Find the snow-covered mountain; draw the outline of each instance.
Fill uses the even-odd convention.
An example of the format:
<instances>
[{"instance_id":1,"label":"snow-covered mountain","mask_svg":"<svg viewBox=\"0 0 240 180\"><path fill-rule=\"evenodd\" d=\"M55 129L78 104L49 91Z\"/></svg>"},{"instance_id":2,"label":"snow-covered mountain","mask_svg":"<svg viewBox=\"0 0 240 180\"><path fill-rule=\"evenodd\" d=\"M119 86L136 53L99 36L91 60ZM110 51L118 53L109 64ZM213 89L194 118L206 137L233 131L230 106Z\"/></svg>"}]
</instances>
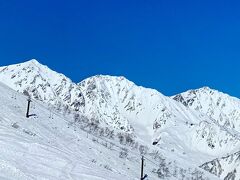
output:
<instances>
[{"instance_id":1,"label":"snow-covered mountain","mask_svg":"<svg viewBox=\"0 0 240 180\"><path fill-rule=\"evenodd\" d=\"M216 90L211 89L208 87L204 87L202 88L188 91L177 95L172 98L179 102L180 102L187 107L201 112L202 113L207 115L216 121L222 126L226 128L240 132L240 100L223 93Z\"/></svg>"},{"instance_id":2,"label":"snow-covered mountain","mask_svg":"<svg viewBox=\"0 0 240 180\"><path fill-rule=\"evenodd\" d=\"M68 78L62 74L54 72L47 67L39 63L37 60L33 59L24 63L2 67L0 67L0 81L6 84L10 87L17 91L22 93L26 92L30 94L32 98L51 104L59 108L63 108L62 105L68 105L68 106L76 109L83 105L84 105L84 100L82 96L80 88Z\"/></svg>"},{"instance_id":3,"label":"snow-covered mountain","mask_svg":"<svg viewBox=\"0 0 240 180\"><path fill-rule=\"evenodd\" d=\"M72 124L76 116L70 113L65 115L56 110L51 110L47 104L38 100L32 100L30 108L30 117L26 119L25 115L28 97L11 89L0 82L0 173L0 180L85 180L118 180L122 179L131 180L138 180L140 173L140 161L141 157L139 151L142 146L132 146L120 143L115 133L109 140L104 132L101 136L86 130L81 129L76 124ZM189 164L187 159L175 158L170 155L165 156L159 151L150 146L148 150L144 153L145 157L145 163L144 170L150 180L165 179L171 180L186 179L190 179L217 180L218 178L191 164Z\"/></svg>"},{"instance_id":4,"label":"snow-covered mountain","mask_svg":"<svg viewBox=\"0 0 240 180\"><path fill-rule=\"evenodd\" d=\"M211 89L208 87L203 87L203 88L192 90L173 96L172 98L177 101L181 103L188 108L196 110L208 116L214 121L231 134L239 140L240 134L240 101L238 98L232 97L216 90ZM229 151L224 157L220 157L208 162L204 163L201 167L223 179L239 179L240 175L239 162L239 150L236 148L235 152Z\"/></svg>"},{"instance_id":5,"label":"snow-covered mountain","mask_svg":"<svg viewBox=\"0 0 240 180\"><path fill-rule=\"evenodd\" d=\"M172 97L168 97L155 90L138 86L132 82L123 77L106 76L100 75L88 78L77 84L73 82L62 74L53 71L35 60L31 60L24 63L2 67L0 67L0 81L4 83L16 91L21 93L28 94L34 99L55 107L55 109L65 115L67 110L70 115L77 113L103 128L107 127L113 130L117 133L127 133L136 142L147 145L147 146L161 151L162 156L169 157L169 161L173 162L175 159L186 164L196 167L217 158L236 152L240 146L239 134L240 130L238 119L240 114L240 100L237 99L209 88L203 88L196 90L192 90Z\"/></svg>"},{"instance_id":6,"label":"snow-covered mountain","mask_svg":"<svg viewBox=\"0 0 240 180\"><path fill-rule=\"evenodd\" d=\"M133 83L123 77L101 76L96 76L87 79L78 84L81 87L85 101L85 109L88 114L93 114L96 118L106 122L107 124L112 123L118 128L132 132L138 137L146 142L156 142L160 141L159 145L163 147L171 147L171 149L183 153L182 147L190 149L193 151L200 151L212 155L223 154L236 149L239 147L239 140L223 129L219 124L212 120L206 115L200 112L185 107L181 104L163 95L155 90L137 86Z\"/></svg>"}]
</instances>

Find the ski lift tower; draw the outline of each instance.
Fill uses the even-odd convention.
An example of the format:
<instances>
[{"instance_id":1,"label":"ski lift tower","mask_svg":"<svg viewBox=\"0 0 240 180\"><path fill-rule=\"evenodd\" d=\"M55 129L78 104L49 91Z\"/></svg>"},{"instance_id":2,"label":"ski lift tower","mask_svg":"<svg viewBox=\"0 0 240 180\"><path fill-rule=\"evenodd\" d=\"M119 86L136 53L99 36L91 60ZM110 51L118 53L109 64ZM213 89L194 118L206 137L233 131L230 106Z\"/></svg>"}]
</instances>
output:
<instances>
[{"instance_id":1,"label":"ski lift tower","mask_svg":"<svg viewBox=\"0 0 240 180\"><path fill-rule=\"evenodd\" d=\"M27 108L26 117L29 118L30 117L29 112L31 100L29 96L27 100L28 101Z\"/></svg>"}]
</instances>

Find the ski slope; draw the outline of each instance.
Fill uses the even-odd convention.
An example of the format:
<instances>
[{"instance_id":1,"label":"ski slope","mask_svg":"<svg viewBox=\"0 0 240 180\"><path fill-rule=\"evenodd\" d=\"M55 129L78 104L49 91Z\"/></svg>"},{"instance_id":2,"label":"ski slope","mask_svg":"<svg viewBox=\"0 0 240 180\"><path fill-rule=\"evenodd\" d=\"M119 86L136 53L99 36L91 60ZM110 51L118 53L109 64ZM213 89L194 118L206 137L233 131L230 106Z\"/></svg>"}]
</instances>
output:
<instances>
[{"instance_id":1,"label":"ski slope","mask_svg":"<svg viewBox=\"0 0 240 180\"><path fill-rule=\"evenodd\" d=\"M53 119L49 117L50 112L46 106L39 102L33 101L32 104L35 108L31 108L30 112L37 115L29 118L25 118L26 102L26 97L12 90L1 84L0 87L0 100L1 98L0 111L0 175L1 179L22 179L89 179L97 180L110 179L121 179L124 177L127 179L136 179L138 172L134 165L134 164L127 166L133 168L132 174L126 173L127 170L122 167L120 169L119 164L127 163L118 158L118 153L102 147L91 140L91 138L87 138L86 134L81 131L74 131L72 127L68 128L68 121L59 114L53 111ZM115 165L115 168L110 171L105 168L103 168L108 165L109 166ZM96 159L95 163L91 162ZM117 161L112 161L116 158Z\"/></svg>"}]
</instances>

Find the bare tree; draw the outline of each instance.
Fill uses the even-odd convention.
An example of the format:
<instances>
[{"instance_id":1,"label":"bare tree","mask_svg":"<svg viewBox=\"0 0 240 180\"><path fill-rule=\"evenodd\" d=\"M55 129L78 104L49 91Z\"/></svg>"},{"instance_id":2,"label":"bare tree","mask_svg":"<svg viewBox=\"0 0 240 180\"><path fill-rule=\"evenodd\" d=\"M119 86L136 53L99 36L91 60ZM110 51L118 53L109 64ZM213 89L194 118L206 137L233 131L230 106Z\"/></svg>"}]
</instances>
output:
<instances>
[{"instance_id":1,"label":"bare tree","mask_svg":"<svg viewBox=\"0 0 240 180\"><path fill-rule=\"evenodd\" d=\"M119 154L119 157L122 158L127 158L128 154L128 149L124 148L122 148Z\"/></svg>"}]
</instances>

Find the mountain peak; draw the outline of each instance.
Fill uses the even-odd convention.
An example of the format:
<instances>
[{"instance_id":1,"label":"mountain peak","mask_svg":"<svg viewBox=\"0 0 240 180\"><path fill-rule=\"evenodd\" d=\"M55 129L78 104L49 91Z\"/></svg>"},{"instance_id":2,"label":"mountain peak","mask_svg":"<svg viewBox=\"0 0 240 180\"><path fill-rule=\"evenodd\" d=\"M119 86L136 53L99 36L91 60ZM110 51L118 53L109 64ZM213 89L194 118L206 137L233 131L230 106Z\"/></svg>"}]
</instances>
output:
<instances>
[{"instance_id":1,"label":"mountain peak","mask_svg":"<svg viewBox=\"0 0 240 180\"><path fill-rule=\"evenodd\" d=\"M15 65L19 66L20 65L30 67L36 67L42 69L42 68L45 69L50 69L45 65L41 64L38 60L34 59L30 59L32 60L29 60L25 62L18 64Z\"/></svg>"},{"instance_id":2,"label":"mountain peak","mask_svg":"<svg viewBox=\"0 0 240 180\"><path fill-rule=\"evenodd\" d=\"M25 63L29 62L28 63L40 64L37 59L32 59L25 62Z\"/></svg>"},{"instance_id":3,"label":"mountain peak","mask_svg":"<svg viewBox=\"0 0 240 180\"><path fill-rule=\"evenodd\" d=\"M204 86L196 89L192 89L182 93L189 93L196 92L194 93L198 92L200 93L201 92L216 92L214 91L220 92L208 86Z\"/></svg>"},{"instance_id":4,"label":"mountain peak","mask_svg":"<svg viewBox=\"0 0 240 180\"><path fill-rule=\"evenodd\" d=\"M201 87L203 88L192 90L190 90L179 94L172 97L175 101L177 101L181 103L185 106L191 109L199 111L202 113L207 115L216 122L222 126L235 129L240 132L240 123L238 120L240 117L240 99L236 98L224 93L217 90L212 89L208 87Z\"/></svg>"},{"instance_id":5,"label":"mountain peak","mask_svg":"<svg viewBox=\"0 0 240 180\"><path fill-rule=\"evenodd\" d=\"M198 89L196 89L196 91L200 91L203 92L201 91L208 92L219 92L219 91L215 89L208 86L204 86Z\"/></svg>"},{"instance_id":6,"label":"mountain peak","mask_svg":"<svg viewBox=\"0 0 240 180\"><path fill-rule=\"evenodd\" d=\"M201 88L198 89L205 90L209 90L207 91L212 90L214 90L208 86L204 86Z\"/></svg>"},{"instance_id":7,"label":"mountain peak","mask_svg":"<svg viewBox=\"0 0 240 180\"><path fill-rule=\"evenodd\" d=\"M81 103L82 101L81 97L79 97L80 92L77 87L78 86L68 78L62 74L56 72L38 62L35 58L30 60L22 63L1 67L0 68L0 80L6 84L10 87L22 93L26 91L35 99L47 102L47 103L55 105L63 101L68 102L69 105L74 106L75 100Z\"/></svg>"}]
</instances>

